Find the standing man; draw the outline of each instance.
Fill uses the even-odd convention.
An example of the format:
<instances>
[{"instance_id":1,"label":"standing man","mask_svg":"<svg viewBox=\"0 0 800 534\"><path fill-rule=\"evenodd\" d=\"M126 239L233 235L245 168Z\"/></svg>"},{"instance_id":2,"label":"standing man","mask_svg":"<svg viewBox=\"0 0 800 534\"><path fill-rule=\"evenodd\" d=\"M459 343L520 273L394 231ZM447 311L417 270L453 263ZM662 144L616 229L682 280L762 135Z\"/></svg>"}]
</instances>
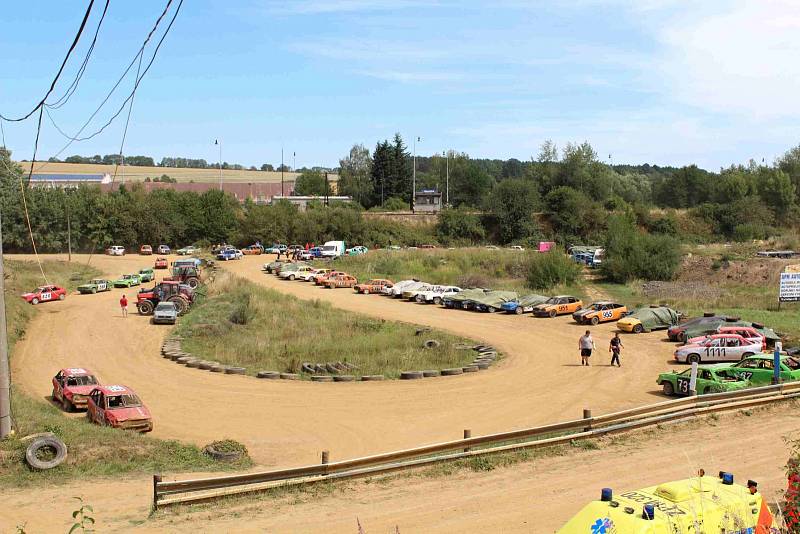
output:
<instances>
[{"instance_id":1,"label":"standing man","mask_svg":"<svg viewBox=\"0 0 800 534\"><path fill-rule=\"evenodd\" d=\"M127 318L128 314L127 311L128 301L125 295L123 294L119 302L121 309L123 318Z\"/></svg>"},{"instance_id":2,"label":"standing man","mask_svg":"<svg viewBox=\"0 0 800 534\"><path fill-rule=\"evenodd\" d=\"M619 358L623 345L618 332L614 336L610 341L609 350L612 354L611 362L610 364L612 367L616 361L617 366L621 368L620 358Z\"/></svg>"},{"instance_id":3,"label":"standing man","mask_svg":"<svg viewBox=\"0 0 800 534\"><path fill-rule=\"evenodd\" d=\"M579 346L581 357L581 365L590 366L589 362L589 358L591 357L593 349L595 348L595 344L592 338L589 330L586 330L585 334L579 338Z\"/></svg>"}]
</instances>

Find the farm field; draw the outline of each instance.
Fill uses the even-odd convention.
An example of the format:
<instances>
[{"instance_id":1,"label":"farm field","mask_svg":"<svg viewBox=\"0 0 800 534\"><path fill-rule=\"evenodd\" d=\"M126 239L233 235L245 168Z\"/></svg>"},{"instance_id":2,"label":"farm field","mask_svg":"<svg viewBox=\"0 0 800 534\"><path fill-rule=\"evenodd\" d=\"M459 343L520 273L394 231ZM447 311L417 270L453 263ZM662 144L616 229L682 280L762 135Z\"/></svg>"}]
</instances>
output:
<instances>
[{"instance_id":1,"label":"farm field","mask_svg":"<svg viewBox=\"0 0 800 534\"><path fill-rule=\"evenodd\" d=\"M219 179L219 170L214 168L203 169L187 168L124 166L124 176L126 181L144 181L145 177L155 178L165 174L175 179L179 182L218 183ZM70 174L102 174L109 173L113 175L115 169L115 165L36 162L34 166L34 174L47 173ZM259 182L272 183L281 182L281 172L223 169L222 174L222 182L243 182L254 183ZM283 180L295 180L300 173L286 172ZM31 167L29 162L17 162L26 171ZM116 170L118 178L122 175L121 167ZM336 175L329 175L329 179L336 180Z\"/></svg>"}]
</instances>

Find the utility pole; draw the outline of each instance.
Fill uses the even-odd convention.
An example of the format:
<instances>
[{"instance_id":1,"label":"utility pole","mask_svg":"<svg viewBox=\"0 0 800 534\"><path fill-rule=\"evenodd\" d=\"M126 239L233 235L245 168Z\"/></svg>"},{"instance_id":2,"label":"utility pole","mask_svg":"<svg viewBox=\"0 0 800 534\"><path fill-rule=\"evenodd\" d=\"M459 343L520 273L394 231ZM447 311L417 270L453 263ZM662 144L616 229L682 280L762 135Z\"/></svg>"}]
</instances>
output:
<instances>
[{"instance_id":1,"label":"utility pole","mask_svg":"<svg viewBox=\"0 0 800 534\"><path fill-rule=\"evenodd\" d=\"M329 206L329 184L328 173L327 170L324 174L325 180L325 206Z\"/></svg>"},{"instance_id":2,"label":"utility pole","mask_svg":"<svg viewBox=\"0 0 800 534\"><path fill-rule=\"evenodd\" d=\"M68 261L71 262L71 234L70 215L68 195L65 198L65 203L67 223L68 243Z\"/></svg>"},{"instance_id":3,"label":"utility pole","mask_svg":"<svg viewBox=\"0 0 800 534\"><path fill-rule=\"evenodd\" d=\"M282 146L281 153L281 197L285 196L284 195L284 150Z\"/></svg>"},{"instance_id":4,"label":"utility pole","mask_svg":"<svg viewBox=\"0 0 800 534\"><path fill-rule=\"evenodd\" d=\"M449 207L449 155L450 151L449 150L445 152L446 158L446 194L445 205Z\"/></svg>"},{"instance_id":5,"label":"utility pole","mask_svg":"<svg viewBox=\"0 0 800 534\"><path fill-rule=\"evenodd\" d=\"M416 184L416 143L421 140L418 135L414 140L413 161L412 184L412 189L411 208L412 214L415 210Z\"/></svg>"},{"instance_id":6,"label":"utility pole","mask_svg":"<svg viewBox=\"0 0 800 534\"><path fill-rule=\"evenodd\" d=\"M219 146L219 161L218 165L219 173L219 189L221 192L223 188L222 185L222 150L222 142L217 139L214 144Z\"/></svg>"},{"instance_id":7,"label":"utility pole","mask_svg":"<svg viewBox=\"0 0 800 534\"><path fill-rule=\"evenodd\" d=\"M297 152L293 151L293 172L296 172L296 153Z\"/></svg>"},{"instance_id":8,"label":"utility pole","mask_svg":"<svg viewBox=\"0 0 800 534\"><path fill-rule=\"evenodd\" d=\"M11 434L10 379L6 320L5 297L5 284L3 260L2 237L2 216L0 213L0 440Z\"/></svg>"}]
</instances>

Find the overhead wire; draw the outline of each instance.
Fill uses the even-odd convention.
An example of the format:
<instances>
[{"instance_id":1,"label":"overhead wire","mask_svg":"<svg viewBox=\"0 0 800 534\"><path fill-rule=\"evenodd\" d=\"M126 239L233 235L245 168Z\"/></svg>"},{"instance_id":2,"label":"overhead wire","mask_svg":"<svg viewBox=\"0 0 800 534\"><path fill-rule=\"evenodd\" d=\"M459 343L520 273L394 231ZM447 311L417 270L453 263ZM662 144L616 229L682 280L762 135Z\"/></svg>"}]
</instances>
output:
<instances>
[{"instance_id":1,"label":"overhead wire","mask_svg":"<svg viewBox=\"0 0 800 534\"><path fill-rule=\"evenodd\" d=\"M74 38L72 43L58 71L52 81L46 94L32 110L23 116L16 118L9 118L0 113L0 118L9 122L20 122L25 120L34 114L38 110L43 107L46 100L54 90L55 86L63 71L85 28L93 7L95 0L90 0L78 31Z\"/></svg>"},{"instance_id":2,"label":"overhead wire","mask_svg":"<svg viewBox=\"0 0 800 534\"><path fill-rule=\"evenodd\" d=\"M112 185L115 181L120 162L124 163L122 159L123 150L131 115L134 100L135 99L131 98L130 103L121 141L119 153L119 158L116 163L113 176L111 181ZM141 55L139 61L137 69L137 78L138 78L141 67L143 55Z\"/></svg>"}]
</instances>

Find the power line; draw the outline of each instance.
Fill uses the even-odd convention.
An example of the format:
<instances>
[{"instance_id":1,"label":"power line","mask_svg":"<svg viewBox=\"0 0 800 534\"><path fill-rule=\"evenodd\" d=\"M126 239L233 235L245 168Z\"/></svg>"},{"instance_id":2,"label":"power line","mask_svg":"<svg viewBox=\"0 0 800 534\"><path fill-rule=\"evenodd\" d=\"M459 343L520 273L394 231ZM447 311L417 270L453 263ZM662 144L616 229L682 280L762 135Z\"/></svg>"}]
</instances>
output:
<instances>
[{"instance_id":1,"label":"power line","mask_svg":"<svg viewBox=\"0 0 800 534\"><path fill-rule=\"evenodd\" d=\"M21 117L12 119L0 114L0 119L1 119L11 122L20 122L25 120L34 114L38 110L42 108L46 100L54 90L56 84L64 69L82 34L85 27L93 6L95 0L90 0L89 6L88 6L78 31L56 75L52 81L49 90L36 106L28 113Z\"/></svg>"}]
</instances>

